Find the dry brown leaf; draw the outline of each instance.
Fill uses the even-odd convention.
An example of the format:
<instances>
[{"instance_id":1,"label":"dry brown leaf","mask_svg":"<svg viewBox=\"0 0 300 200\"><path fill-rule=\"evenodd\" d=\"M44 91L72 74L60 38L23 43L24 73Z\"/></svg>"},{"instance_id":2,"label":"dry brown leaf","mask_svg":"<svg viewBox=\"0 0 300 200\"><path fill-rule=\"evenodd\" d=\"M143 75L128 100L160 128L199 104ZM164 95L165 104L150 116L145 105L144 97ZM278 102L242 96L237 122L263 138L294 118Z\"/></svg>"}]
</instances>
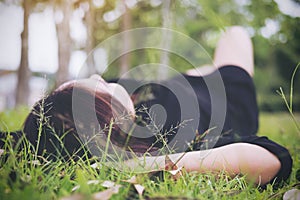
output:
<instances>
[{"instance_id":1,"label":"dry brown leaf","mask_svg":"<svg viewBox=\"0 0 300 200\"><path fill-rule=\"evenodd\" d=\"M39 160L31 160L33 161L28 161L29 164L34 164L32 165L40 166L41 164Z\"/></svg>"},{"instance_id":2,"label":"dry brown leaf","mask_svg":"<svg viewBox=\"0 0 300 200\"><path fill-rule=\"evenodd\" d=\"M115 182L107 180L105 181L100 185L107 188L111 188L115 186L119 186L115 184Z\"/></svg>"},{"instance_id":3,"label":"dry brown leaf","mask_svg":"<svg viewBox=\"0 0 300 200\"><path fill-rule=\"evenodd\" d=\"M178 169L178 166L175 164L180 160L181 160L184 155L184 153L177 161L176 163L173 162L167 154L165 157L165 165L164 169L158 169L146 171L147 172L138 173L138 177L140 175L147 175L149 178L155 176L159 176L159 178L161 174L166 171L171 173L172 177L173 175L174 180L176 180L183 175L183 168ZM128 180L124 182L129 182ZM133 184L134 184L134 182L130 182Z\"/></svg>"},{"instance_id":4,"label":"dry brown leaf","mask_svg":"<svg viewBox=\"0 0 300 200\"><path fill-rule=\"evenodd\" d=\"M183 176L183 167L178 168L178 166L172 161L168 155L166 155L165 160L165 171L169 172L172 176L172 177L174 180L178 180L179 178Z\"/></svg>"},{"instance_id":5,"label":"dry brown leaf","mask_svg":"<svg viewBox=\"0 0 300 200\"><path fill-rule=\"evenodd\" d=\"M79 189L80 187L80 185L77 185L73 187L71 191L73 192Z\"/></svg>"},{"instance_id":6,"label":"dry brown leaf","mask_svg":"<svg viewBox=\"0 0 300 200\"><path fill-rule=\"evenodd\" d=\"M172 175L170 176L174 179L172 180L177 180L181 177L183 176L183 169L185 168L181 167L175 170L173 170L167 171Z\"/></svg>"},{"instance_id":7,"label":"dry brown leaf","mask_svg":"<svg viewBox=\"0 0 300 200\"><path fill-rule=\"evenodd\" d=\"M4 152L4 150L2 149L0 149L0 157Z\"/></svg>"},{"instance_id":8,"label":"dry brown leaf","mask_svg":"<svg viewBox=\"0 0 300 200\"><path fill-rule=\"evenodd\" d=\"M138 182L137 181L137 177L136 176L132 176L130 179L126 180L123 180L121 181L133 184L137 184Z\"/></svg>"},{"instance_id":9,"label":"dry brown leaf","mask_svg":"<svg viewBox=\"0 0 300 200\"><path fill-rule=\"evenodd\" d=\"M137 178L136 176L132 176L131 178L127 180L123 180L123 182L125 182L133 184L135 188L139 195L142 195L143 191L144 191L145 187L139 184L138 183Z\"/></svg>"},{"instance_id":10,"label":"dry brown leaf","mask_svg":"<svg viewBox=\"0 0 300 200\"><path fill-rule=\"evenodd\" d=\"M106 180L108 181L105 181L100 185L107 188L112 188L110 187L116 186L114 182L110 181ZM87 181L87 183L88 185L93 184L95 185L100 183L100 181L98 180L91 180ZM76 185L78 186L73 187L71 191L73 192L79 189L80 187L80 185Z\"/></svg>"},{"instance_id":11,"label":"dry brown leaf","mask_svg":"<svg viewBox=\"0 0 300 200\"><path fill-rule=\"evenodd\" d=\"M93 194L92 197L93 200L109 200L113 194L115 194L119 192L119 187L120 189L121 185L116 185L112 187L103 191L96 193ZM73 194L73 195L66 197L61 198L61 200L84 200L88 197L81 194Z\"/></svg>"},{"instance_id":12,"label":"dry brown leaf","mask_svg":"<svg viewBox=\"0 0 300 200\"><path fill-rule=\"evenodd\" d=\"M120 189L121 185L118 185L114 186L110 188L100 192L93 194L92 197L93 200L109 200L113 194L115 194L119 192L119 187Z\"/></svg>"},{"instance_id":13,"label":"dry brown leaf","mask_svg":"<svg viewBox=\"0 0 300 200\"><path fill-rule=\"evenodd\" d=\"M165 158L165 170L168 170L166 171L170 170L174 170L178 169L177 165L172 161L168 155L166 155Z\"/></svg>"},{"instance_id":14,"label":"dry brown leaf","mask_svg":"<svg viewBox=\"0 0 300 200\"><path fill-rule=\"evenodd\" d=\"M283 198L283 200L299 200L300 198L300 190L294 188L290 190L288 190L288 191L284 193Z\"/></svg>"},{"instance_id":15,"label":"dry brown leaf","mask_svg":"<svg viewBox=\"0 0 300 200\"><path fill-rule=\"evenodd\" d=\"M134 184L134 186L136 190L140 196L142 195L145 189L145 187L139 184Z\"/></svg>"},{"instance_id":16,"label":"dry brown leaf","mask_svg":"<svg viewBox=\"0 0 300 200\"><path fill-rule=\"evenodd\" d=\"M192 200L191 198L183 197L168 196L161 196L163 197L158 196L156 197L146 197L145 200Z\"/></svg>"},{"instance_id":17,"label":"dry brown leaf","mask_svg":"<svg viewBox=\"0 0 300 200\"><path fill-rule=\"evenodd\" d=\"M182 172L182 168L184 167L181 167L175 170L171 170L167 172L171 173L173 176L177 175L177 174Z\"/></svg>"},{"instance_id":18,"label":"dry brown leaf","mask_svg":"<svg viewBox=\"0 0 300 200\"><path fill-rule=\"evenodd\" d=\"M95 184L93 185L99 184L100 181L98 180L91 180L87 181L87 183L88 185L93 184Z\"/></svg>"},{"instance_id":19,"label":"dry brown leaf","mask_svg":"<svg viewBox=\"0 0 300 200\"><path fill-rule=\"evenodd\" d=\"M103 187L107 187L108 189L105 190L97 193L95 193L92 195L92 199L97 200L106 200L110 199L112 195L117 193L119 192L119 188L123 186L119 185L115 185L115 183L111 181L104 181L102 184ZM65 197L60 200L85 200L86 198L87 197L81 194L73 194L73 195L66 197ZM92 180L87 182L89 183L87 184L97 184L100 182L97 180ZM76 186L72 189L72 192L78 189L79 189L80 185Z\"/></svg>"},{"instance_id":20,"label":"dry brown leaf","mask_svg":"<svg viewBox=\"0 0 300 200\"><path fill-rule=\"evenodd\" d=\"M101 165L97 163L94 163L90 165L93 169L97 169L101 167Z\"/></svg>"},{"instance_id":21,"label":"dry brown leaf","mask_svg":"<svg viewBox=\"0 0 300 200\"><path fill-rule=\"evenodd\" d=\"M83 195L81 194L73 194L73 195L66 197L61 198L61 200L83 200L87 198Z\"/></svg>"},{"instance_id":22,"label":"dry brown leaf","mask_svg":"<svg viewBox=\"0 0 300 200\"><path fill-rule=\"evenodd\" d=\"M159 169L155 169L157 170L146 171L148 172L139 173L142 175L147 175L149 177L155 176L163 172L165 170Z\"/></svg>"}]
</instances>

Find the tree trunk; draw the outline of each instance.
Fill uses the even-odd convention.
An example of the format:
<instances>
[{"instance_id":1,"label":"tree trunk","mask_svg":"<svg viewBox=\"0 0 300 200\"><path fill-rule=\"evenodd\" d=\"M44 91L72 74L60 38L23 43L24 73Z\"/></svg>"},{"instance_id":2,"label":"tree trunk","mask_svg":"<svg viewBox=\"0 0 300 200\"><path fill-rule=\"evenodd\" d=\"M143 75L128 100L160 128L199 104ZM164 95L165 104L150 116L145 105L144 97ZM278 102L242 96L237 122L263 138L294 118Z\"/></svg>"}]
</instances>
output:
<instances>
[{"instance_id":1,"label":"tree trunk","mask_svg":"<svg viewBox=\"0 0 300 200\"><path fill-rule=\"evenodd\" d=\"M92 54L92 52L95 46L95 39L94 35L95 21L95 9L91 0L88 1L89 5L89 8L86 12L85 16L85 20L87 29L87 35L86 46L85 50L87 54L87 58L86 62L87 62L88 71L89 75L95 74L96 72L96 70L94 60L94 54Z\"/></svg>"},{"instance_id":2,"label":"tree trunk","mask_svg":"<svg viewBox=\"0 0 300 200\"><path fill-rule=\"evenodd\" d=\"M59 5L59 10L60 8L63 13L63 19L61 23L56 24L58 43L58 52L59 66L58 70L56 74L56 86L57 86L68 80L69 72L69 64L71 52L71 47L70 28L69 24L72 11L72 1L62 1Z\"/></svg>"},{"instance_id":3,"label":"tree trunk","mask_svg":"<svg viewBox=\"0 0 300 200\"><path fill-rule=\"evenodd\" d=\"M123 2L125 9L126 9L122 19L122 31L125 31L130 29L132 25L132 19L130 11L127 7L125 1L126 0L123 0ZM123 55L122 55L120 59L121 59L120 72L119 71L120 78L124 74L129 70L130 60L130 54L128 53ZM123 51L121 52L126 52L130 50L131 44L131 38L129 33L128 32L124 32L122 40L123 40Z\"/></svg>"},{"instance_id":4,"label":"tree trunk","mask_svg":"<svg viewBox=\"0 0 300 200\"><path fill-rule=\"evenodd\" d=\"M28 104L29 88L30 75L31 75L29 68L28 53L28 20L29 18L31 5L29 0L23 0L23 4L24 14L23 23L24 27L23 31L21 35L22 44L21 51L21 60L17 75L18 79L16 91L16 106L21 105L26 105Z\"/></svg>"},{"instance_id":5,"label":"tree trunk","mask_svg":"<svg viewBox=\"0 0 300 200\"><path fill-rule=\"evenodd\" d=\"M163 28L171 28L172 24L171 2L171 0L164 0L162 4L162 14ZM169 31L163 31L162 39L161 43L162 49L169 49L171 44L172 36L173 35L167 34L171 32ZM161 56L160 58L160 62L162 65L169 66L169 55L168 51L162 50ZM160 67L162 68L159 68L158 73L160 79L166 79L168 76L169 71L168 68L164 67Z\"/></svg>"}]
</instances>

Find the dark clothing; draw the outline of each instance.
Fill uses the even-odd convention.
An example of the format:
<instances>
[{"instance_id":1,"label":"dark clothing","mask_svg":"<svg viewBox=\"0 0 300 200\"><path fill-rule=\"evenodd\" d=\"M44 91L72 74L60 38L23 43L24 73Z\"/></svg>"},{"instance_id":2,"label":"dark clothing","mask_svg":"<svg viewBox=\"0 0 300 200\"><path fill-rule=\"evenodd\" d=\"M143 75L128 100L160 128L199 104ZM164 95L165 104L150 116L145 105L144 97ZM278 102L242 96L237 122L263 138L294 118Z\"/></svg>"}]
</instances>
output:
<instances>
[{"instance_id":1,"label":"dark clothing","mask_svg":"<svg viewBox=\"0 0 300 200\"><path fill-rule=\"evenodd\" d=\"M282 167L272 182L276 184L288 179L291 172L292 164L292 159L287 149L272 141L265 137L256 136L258 128L258 112L255 87L252 79L246 71L239 67L235 66L224 66L211 74L202 77L198 76L180 75L168 80L155 83L152 82L143 84L130 80L117 81L126 88L135 97L137 113L145 121L149 124L151 120L161 128L160 132L164 137L165 141L169 143L176 139L177 145L171 145L172 147L181 144L177 151L201 150L218 147L234 143L241 142L253 144L263 147L279 158ZM133 92L132 88L135 83L141 85L143 85ZM183 126L177 125L186 120ZM156 146L163 145L162 143L157 142ZM163 107L157 107L158 104Z\"/></svg>"},{"instance_id":2,"label":"dark clothing","mask_svg":"<svg viewBox=\"0 0 300 200\"><path fill-rule=\"evenodd\" d=\"M227 66L205 77L182 75L184 76L177 76L169 80L156 84L152 84L152 91L154 98L150 100L141 102L137 105L138 109L142 105L149 108L153 105L158 104L162 105L166 109L167 117L167 122L164 128L166 130L170 128L170 126L192 117L186 112L196 112L194 105L199 107L200 114L195 117L199 117L199 124L197 129L200 134L211 128L218 128L225 132L231 131L239 135L254 135L257 133L258 125L258 110L256 100L256 94L254 85L251 77L242 68L231 66ZM220 115L222 110L224 110L224 119L212 119L212 111L215 116ZM193 102L190 98L196 98L197 102ZM189 111L183 110L182 106L185 106L186 109L190 109Z\"/></svg>"}]
</instances>

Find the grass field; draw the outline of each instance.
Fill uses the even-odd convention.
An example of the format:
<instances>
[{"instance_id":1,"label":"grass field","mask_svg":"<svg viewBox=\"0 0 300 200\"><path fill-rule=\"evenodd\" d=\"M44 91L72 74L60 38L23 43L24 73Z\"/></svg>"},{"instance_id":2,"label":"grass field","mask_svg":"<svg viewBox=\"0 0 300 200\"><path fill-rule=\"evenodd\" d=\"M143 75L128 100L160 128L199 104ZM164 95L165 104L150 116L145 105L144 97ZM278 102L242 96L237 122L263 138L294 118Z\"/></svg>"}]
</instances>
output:
<instances>
[{"instance_id":1,"label":"grass field","mask_svg":"<svg viewBox=\"0 0 300 200\"><path fill-rule=\"evenodd\" d=\"M162 173L160 182L157 177L150 178L146 175L138 175L131 172L119 171L116 169L102 165L95 167L91 163L82 161L66 163L60 161L54 162L49 162L43 161L39 163L36 161L33 152L24 151L18 154L8 147L1 157L0 162L0 199L90 199L104 199L112 194L112 199L229 199L282 199L283 194L288 190L299 187L299 180L296 179L296 171L300 169L300 134L297 130L289 114L285 113L262 113L260 117L260 124L259 135L264 135L282 145L287 147L291 153L294 161L293 171L290 178L290 182L280 189L274 190L270 184L266 190L261 191L257 187L245 182L245 177L228 178L225 174L221 174L217 177L210 174L199 174L195 173L185 174L175 182L170 173ZM16 111L7 111L0 114L0 129L13 131L21 127L23 121L28 111L25 107ZM145 188L143 194L138 194L132 181L122 181L130 179L133 175L137 175L136 182ZM111 181L115 184L109 189L104 185L105 181ZM300 123L300 114L295 116Z\"/></svg>"}]
</instances>

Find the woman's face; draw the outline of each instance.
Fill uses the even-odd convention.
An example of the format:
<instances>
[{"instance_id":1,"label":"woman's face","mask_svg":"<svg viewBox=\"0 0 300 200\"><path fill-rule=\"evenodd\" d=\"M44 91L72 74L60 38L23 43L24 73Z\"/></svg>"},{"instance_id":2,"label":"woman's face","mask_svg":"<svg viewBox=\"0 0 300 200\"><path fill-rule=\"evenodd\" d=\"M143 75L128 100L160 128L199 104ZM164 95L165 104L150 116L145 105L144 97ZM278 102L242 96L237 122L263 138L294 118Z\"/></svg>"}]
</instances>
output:
<instances>
[{"instance_id":1,"label":"woman's face","mask_svg":"<svg viewBox=\"0 0 300 200\"><path fill-rule=\"evenodd\" d=\"M107 93L109 94L119 101L123 106L127 108L130 113L134 116L135 114L134 106L132 101L129 95L125 89L119 84L115 83L108 83L100 76L96 74L95 74L90 77L90 78L71 81L65 83L60 86L59 86L57 90L60 90L64 88L68 85L70 84L74 84L77 86L86 88L93 91L103 93Z\"/></svg>"}]
</instances>

